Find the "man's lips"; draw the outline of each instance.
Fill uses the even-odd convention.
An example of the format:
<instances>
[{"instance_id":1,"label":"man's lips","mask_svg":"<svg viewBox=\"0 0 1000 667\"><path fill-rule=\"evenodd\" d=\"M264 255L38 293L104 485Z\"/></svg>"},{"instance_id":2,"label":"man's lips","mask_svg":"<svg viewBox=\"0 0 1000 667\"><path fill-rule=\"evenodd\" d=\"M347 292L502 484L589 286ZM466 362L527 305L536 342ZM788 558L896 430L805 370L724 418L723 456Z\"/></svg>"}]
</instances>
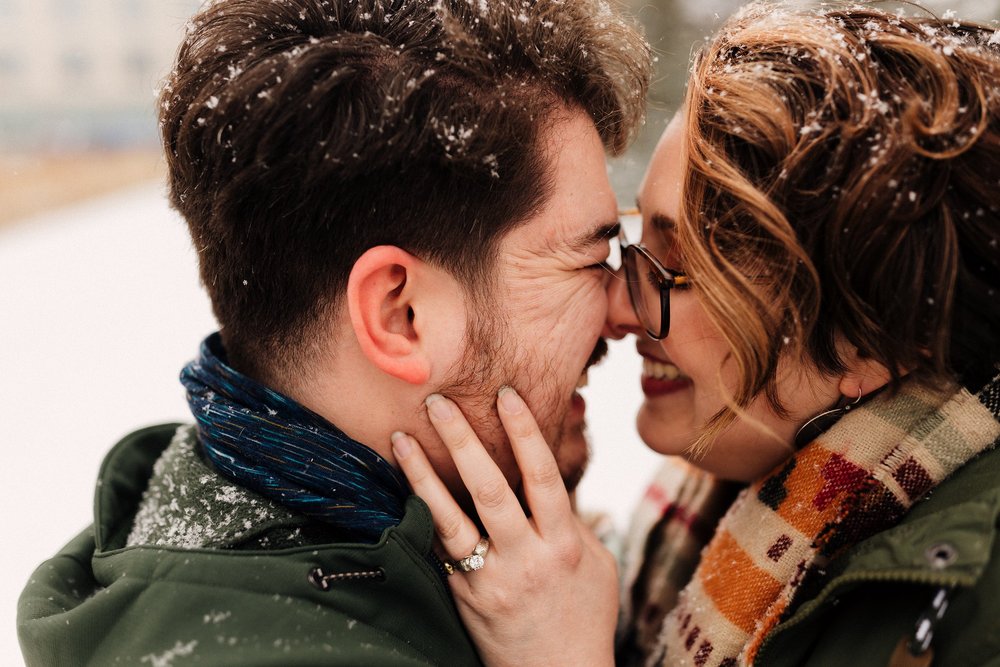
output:
<instances>
[{"instance_id":1,"label":"man's lips","mask_svg":"<svg viewBox=\"0 0 1000 667\"><path fill-rule=\"evenodd\" d=\"M575 388L570 397L570 416L573 422L582 422L585 413L586 407L585 401L578 390L587 385L587 373L589 368L602 361L608 351L608 344L604 338L599 338L595 344L595 346L582 371Z\"/></svg>"},{"instance_id":2,"label":"man's lips","mask_svg":"<svg viewBox=\"0 0 1000 667\"><path fill-rule=\"evenodd\" d=\"M578 392L574 392L571 396L570 405L569 416L571 419L571 423L575 423L582 422L586 409L586 404L584 399Z\"/></svg>"},{"instance_id":3,"label":"man's lips","mask_svg":"<svg viewBox=\"0 0 1000 667\"><path fill-rule=\"evenodd\" d=\"M609 348L605 338L598 338L593 351L584 367L584 372L592 366L602 361L608 352Z\"/></svg>"}]
</instances>

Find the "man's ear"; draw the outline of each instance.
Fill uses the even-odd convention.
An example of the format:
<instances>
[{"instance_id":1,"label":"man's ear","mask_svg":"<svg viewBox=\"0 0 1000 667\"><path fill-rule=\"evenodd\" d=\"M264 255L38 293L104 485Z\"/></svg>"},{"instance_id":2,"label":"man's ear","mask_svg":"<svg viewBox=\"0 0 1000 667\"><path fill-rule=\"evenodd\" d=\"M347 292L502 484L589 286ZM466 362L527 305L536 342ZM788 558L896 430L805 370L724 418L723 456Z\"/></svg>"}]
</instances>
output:
<instances>
[{"instance_id":1,"label":"man's ear","mask_svg":"<svg viewBox=\"0 0 1000 667\"><path fill-rule=\"evenodd\" d=\"M387 374L413 384L424 384L430 376L430 362L425 351L419 344L419 337L415 324L413 279L422 266L421 260L395 246L376 246L366 251L355 263L350 273L347 288L347 304L352 326L362 352L372 364Z\"/></svg>"}]
</instances>

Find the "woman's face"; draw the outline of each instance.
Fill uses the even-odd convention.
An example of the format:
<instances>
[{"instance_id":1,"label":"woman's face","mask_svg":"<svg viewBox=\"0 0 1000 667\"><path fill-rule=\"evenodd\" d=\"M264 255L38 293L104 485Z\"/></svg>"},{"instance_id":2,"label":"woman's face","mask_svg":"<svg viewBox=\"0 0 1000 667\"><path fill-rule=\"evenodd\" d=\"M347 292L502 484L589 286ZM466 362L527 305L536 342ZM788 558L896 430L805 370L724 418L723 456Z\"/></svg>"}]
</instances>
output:
<instances>
[{"instance_id":1,"label":"woman's face","mask_svg":"<svg viewBox=\"0 0 1000 667\"><path fill-rule=\"evenodd\" d=\"M721 433L702 456L692 456L687 452L706 422L726 404L724 397L732 394L737 378L735 364L726 358L729 347L702 307L698 287L699 276L690 276L692 289L673 289L670 298L670 328L667 337L658 343L646 336L633 311L623 280L611 280L608 334L616 338L632 332L637 338L637 350L644 359L641 383L645 398L637 416L637 430L648 446L661 453L684 456L700 467L726 479L748 481L758 478L790 455L796 432L803 423L837 402L839 378L823 377L812 366L796 360L785 360L778 368L778 394L789 413L787 419L776 415L762 396L753 401L746 414ZM639 200L643 221L642 241L665 267L682 271L686 268L672 248L672 227L678 219L682 173L681 148L684 132L682 115L676 115L660 140L640 189Z\"/></svg>"}]
</instances>

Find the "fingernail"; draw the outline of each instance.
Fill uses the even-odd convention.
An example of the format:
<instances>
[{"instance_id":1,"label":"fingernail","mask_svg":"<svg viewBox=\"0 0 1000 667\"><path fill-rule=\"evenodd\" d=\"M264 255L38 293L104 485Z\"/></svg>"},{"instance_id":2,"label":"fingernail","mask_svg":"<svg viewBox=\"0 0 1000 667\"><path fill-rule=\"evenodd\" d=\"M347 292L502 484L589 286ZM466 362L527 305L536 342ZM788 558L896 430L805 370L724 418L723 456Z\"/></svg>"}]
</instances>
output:
<instances>
[{"instance_id":1,"label":"fingernail","mask_svg":"<svg viewBox=\"0 0 1000 667\"><path fill-rule=\"evenodd\" d=\"M452 416L452 411L448 402L440 394L430 394L425 400L425 404L432 415L439 420L444 421L450 420Z\"/></svg>"},{"instance_id":2,"label":"fingernail","mask_svg":"<svg viewBox=\"0 0 1000 667\"><path fill-rule=\"evenodd\" d=\"M397 431L391 434L390 438L392 445L392 449L394 454L397 459L401 459L406 457L412 452L412 446L408 437L404 433Z\"/></svg>"},{"instance_id":3,"label":"fingernail","mask_svg":"<svg viewBox=\"0 0 1000 667\"><path fill-rule=\"evenodd\" d=\"M515 390L508 386L503 386L499 391L499 403L508 414L517 414L521 412L524 406L524 403Z\"/></svg>"}]
</instances>

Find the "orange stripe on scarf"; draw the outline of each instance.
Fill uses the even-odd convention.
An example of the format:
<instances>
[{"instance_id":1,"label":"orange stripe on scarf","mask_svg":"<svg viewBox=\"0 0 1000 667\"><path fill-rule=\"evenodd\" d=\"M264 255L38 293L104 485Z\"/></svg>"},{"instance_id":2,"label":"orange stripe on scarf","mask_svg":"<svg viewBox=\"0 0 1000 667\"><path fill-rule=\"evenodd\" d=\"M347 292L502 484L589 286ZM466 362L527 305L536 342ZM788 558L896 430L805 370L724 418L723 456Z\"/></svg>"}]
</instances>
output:
<instances>
[{"instance_id":1,"label":"orange stripe on scarf","mask_svg":"<svg viewBox=\"0 0 1000 667\"><path fill-rule=\"evenodd\" d=\"M732 623L748 634L752 632L757 621L780 591L784 585L754 563L751 557L727 531L721 530L703 554L700 572L710 574L701 578L703 589L709 594L718 610ZM746 588L746 581L755 581L754 588Z\"/></svg>"},{"instance_id":2,"label":"orange stripe on scarf","mask_svg":"<svg viewBox=\"0 0 1000 667\"><path fill-rule=\"evenodd\" d=\"M784 503L778 508L778 515L805 535L816 535L837 516L840 507L837 501L843 494L855 490L866 478L865 470L849 462L844 457L825 448L821 440L816 442L815 446L801 452L796 465L784 484L789 496L803 501ZM754 486L753 491L759 491L759 486Z\"/></svg>"}]
</instances>

